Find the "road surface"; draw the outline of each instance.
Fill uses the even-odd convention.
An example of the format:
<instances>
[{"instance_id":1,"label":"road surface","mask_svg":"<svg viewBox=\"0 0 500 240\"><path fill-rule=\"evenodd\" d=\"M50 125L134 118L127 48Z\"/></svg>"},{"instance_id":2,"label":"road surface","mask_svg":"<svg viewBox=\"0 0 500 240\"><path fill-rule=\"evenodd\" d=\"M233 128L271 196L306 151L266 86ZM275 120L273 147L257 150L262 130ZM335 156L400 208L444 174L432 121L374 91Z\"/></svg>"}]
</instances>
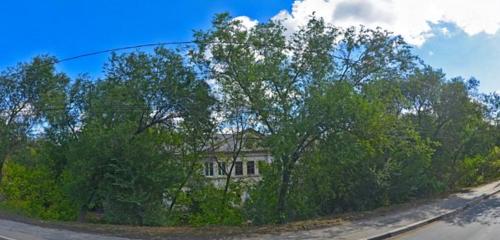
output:
<instances>
[{"instance_id":1,"label":"road surface","mask_svg":"<svg viewBox=\"0 0 500 240\"><path fill-rule=\"evenodd\" d=\"M127 240L123 238L114 237L83 233L76 232L65 230L46 228L41 227L22 223L8 220L0 219L0 240Z\"/></svg>"},{"instance_id":2,"label":"road surface","mask_svg":"<svg viewBox=\"0 0 500 240\"><path fill-rule=\"evenodd\" d=\"M500 194L497 194L485 200L479 204L468 209L463 212L420 228L394 238L392 239L407 240L435 239L444 240L463 240L467 239L482 240L496 240L500 239Z\"/></svg>"}]
</instances>

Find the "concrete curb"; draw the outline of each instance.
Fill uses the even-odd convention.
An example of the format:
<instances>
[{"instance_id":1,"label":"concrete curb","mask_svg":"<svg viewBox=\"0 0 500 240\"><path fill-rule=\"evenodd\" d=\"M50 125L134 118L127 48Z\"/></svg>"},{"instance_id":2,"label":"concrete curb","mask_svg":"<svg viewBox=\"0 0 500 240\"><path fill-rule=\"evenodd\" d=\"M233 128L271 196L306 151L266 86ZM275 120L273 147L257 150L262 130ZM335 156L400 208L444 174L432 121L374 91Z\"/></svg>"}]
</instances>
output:
<instances>
[{"instance_id":1,"label":"concrete curb","mask_svg":"<svg viewBox=\"0 0 500 240\"><path fill-rule=\"evenodd\" d=\"M449 211L437 216L433 217L402 227L380 234L376 235L366 238L360 240L380 240L390 238L415 229L431 223L442 219L452 215L458 213L478 204L483 200L488 198L500 192L500 188L490 193L484 194L475 199L468 202L463 206Z\"/></svg>"}]
</instances>

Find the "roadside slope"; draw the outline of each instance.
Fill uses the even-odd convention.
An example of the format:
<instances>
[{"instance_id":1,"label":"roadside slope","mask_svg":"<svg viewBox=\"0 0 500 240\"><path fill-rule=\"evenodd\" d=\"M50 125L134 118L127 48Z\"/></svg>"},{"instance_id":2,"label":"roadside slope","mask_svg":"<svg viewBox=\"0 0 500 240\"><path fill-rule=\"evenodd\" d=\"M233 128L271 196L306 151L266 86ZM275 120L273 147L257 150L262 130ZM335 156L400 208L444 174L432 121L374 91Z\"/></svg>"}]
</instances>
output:
<instances>
[{"instance_id":1,"label":"roadside slope","mask_svg":"<svg viewBox=\"0 0 500 240\"><path fill-rule=\"evenodd\" d=\"M448 213L453 210L462 208L472 201L477 202L484 198L484 196L493 194L500 190L500 180L467 190L469 191L453 194L445 198L434 201L430 203L399 211L392 211L384 215L371 217L353 221L348 221L341 224L326 228L277 234L253 235L247 237L244 239L289 239L347 239L364 239L382 235L388 232L403 228L409 225Z\"/></svg>"},{"instance_id":2,"label":"roadside slope","mask_svg":"<svg viewBox=\"0 0 500 240\"><path fill-rule=\"evenodd\" d=\"M87 239L110 240L145 239L245 239L249 240L260 239L364 239L400 229L424 220L448 213L453 210L460 209L472 202L478 202L487 195L500 191L500 180L442 198L392 206L386 209L378 209L373 211L348 214L329 219L319 219L274 226L272 225L260 227L222 227L218 226L197 228L191 227L149 227L97 224L63 223L11 217L0 214L0 240L4 238L8 240L52 240L67 239L74 240Z\"/></svg>"},{"instance_id":3,"label":"roadside slope","mask_svg":"<svg viewBox=\"0 0 500 240\"><path fill-rule=\"evenodd\" d=\"M470 239L479 240L498 239L500 235L500 194L496 194L490 198L464 211L453 216L448 217L424 227L415 230L398 236L392 239L410 240L427 239L456 240L463 240Z\"/></svg>"}]
</instances>

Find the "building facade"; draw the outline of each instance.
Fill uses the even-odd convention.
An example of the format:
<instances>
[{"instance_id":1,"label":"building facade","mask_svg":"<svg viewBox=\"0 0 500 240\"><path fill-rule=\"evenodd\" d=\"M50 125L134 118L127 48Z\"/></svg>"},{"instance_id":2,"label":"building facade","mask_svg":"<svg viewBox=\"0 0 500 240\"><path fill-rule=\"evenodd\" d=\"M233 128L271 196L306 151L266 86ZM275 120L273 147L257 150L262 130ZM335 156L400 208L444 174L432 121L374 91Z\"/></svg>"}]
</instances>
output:
<instances>
[{"instance_id":1,"label":"building facade","mask_svg":"<svg viewBox=\"0 0 500 240\"><path fill-rule=\"evenodd\" d=\"M220 134L215 136L213 143L204 162L203 174L217 186L223 187L229 173L233 181L239 181L256 182L261 179L259 167L263 162L269 164L273 161L270 151L261 145L262 137L257 133L253 131L249 131L242 135L238 134Z\"/></svg>"}]
</instances>

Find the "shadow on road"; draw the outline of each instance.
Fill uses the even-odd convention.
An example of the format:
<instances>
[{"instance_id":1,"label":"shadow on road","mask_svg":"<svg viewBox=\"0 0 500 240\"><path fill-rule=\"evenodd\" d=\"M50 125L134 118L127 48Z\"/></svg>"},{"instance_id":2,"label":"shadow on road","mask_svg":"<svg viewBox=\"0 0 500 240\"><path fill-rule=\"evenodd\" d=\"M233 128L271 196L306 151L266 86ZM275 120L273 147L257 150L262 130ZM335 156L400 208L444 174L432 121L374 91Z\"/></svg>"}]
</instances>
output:
<instances>
[{"instance_id":1,"label":"shadow on road","mask_svg":"<svg viewBox=\"0 0 500 240\"><path fill-rule=\"evenodd\" d=\"M445 222L460 226L462 226L473 223L479 223L485 225L500 224L500 195L497 195L490 198L482 201L481 203L453 216L448 217L450 218L443 219Z\"/></svg>"},{"instance_id":2,"label":"shadow on road","mask_svg":"<svg viewBox=\"0 0 500 240\"><path fill-rule=\"evenodd\" d=\"M395 213L384 216L380 216L373 218L368 221L363 221L357 224L360 227L373 227L377 228L392 225L397 225L402 222L407 222L411 223L420 221L437 215L452 210L462 207L470 201L482 198L472 191L468 190L464 190L457 194L452 195L442 200L429 204L417 207L409 211L404 211L400 213ZM476 222L484 224L493 224L492 219L497 221L496 223L500 222L500 195L497 194L464 211L451 216L449 218L443 219L443 221L457 225L463 225ZM500 186L500 183L496 185L496 187Z\"/></svg>"}]
</instances>

